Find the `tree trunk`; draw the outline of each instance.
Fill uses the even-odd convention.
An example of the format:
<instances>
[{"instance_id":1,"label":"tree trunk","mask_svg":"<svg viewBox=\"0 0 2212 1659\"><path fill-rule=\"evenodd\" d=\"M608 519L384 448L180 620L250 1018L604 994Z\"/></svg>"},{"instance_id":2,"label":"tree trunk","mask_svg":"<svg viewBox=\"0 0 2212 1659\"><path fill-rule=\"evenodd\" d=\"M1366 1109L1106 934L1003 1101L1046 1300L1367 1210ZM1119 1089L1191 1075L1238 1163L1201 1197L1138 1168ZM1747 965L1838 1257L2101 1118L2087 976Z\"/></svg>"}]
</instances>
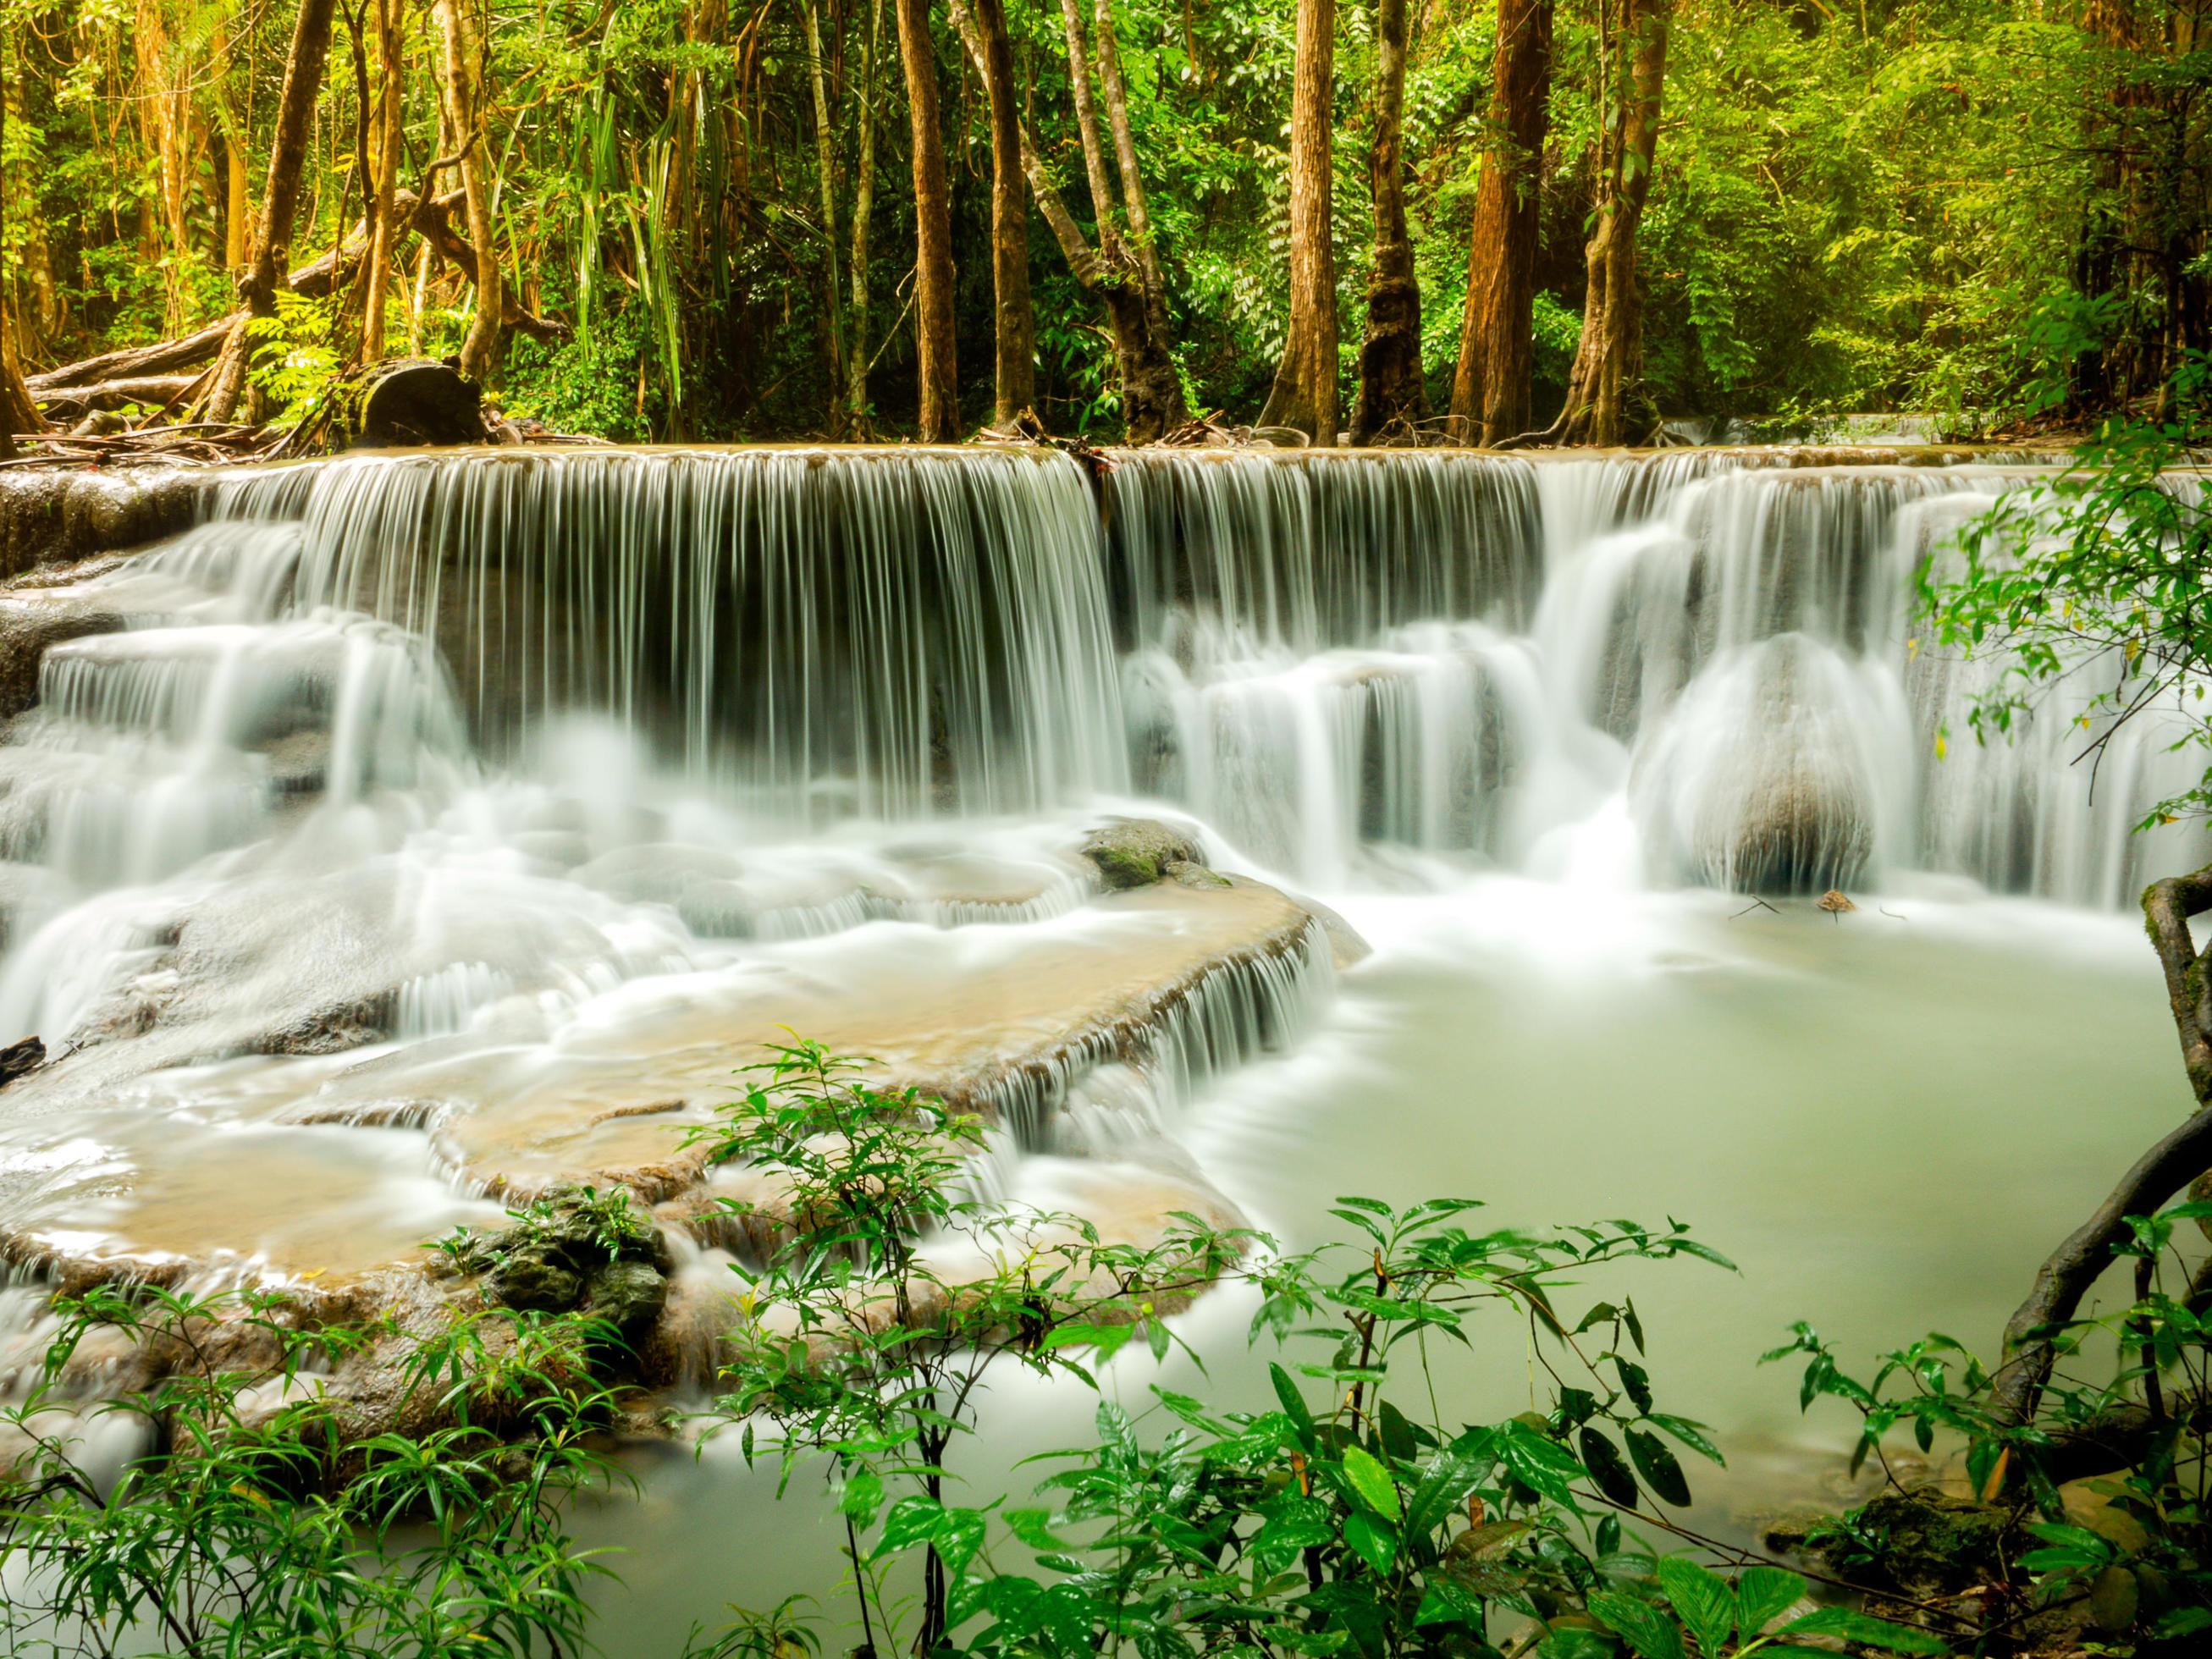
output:
<instances>
[{"instance_id":1,"label":"tree trunk","mask_svg":"<svg viewBox=\"0 0 2212 1659\"><path fill-rule=\"evenodd\" d=\"M1391 436L1413 436L1425 413L1421 352L1420 301L1404 200L1403 102L1409 31L1407 0L1378 0L1375 28L1377 56L1373 139L1369 160L1374 222L1373 257L1367 292L1367 326L1360 358L1360 378L1351 426L1352 444L1364 447Z\"/></svg>"},{"instance_id":2,"label":"tree trunk","mask_svg":"<svg viewBox=\"0 0 2212 1659\"><path fill-rule=\"evenodd\" d=\"M274 297L294 230L301 170L328 55L334 0L301 0L289 47L262 206L241 293L251 317L264 318L274 315ZM245 386L251 344L243 325L234 329L222 353L210 398L209 414L216 421L230 421Z\"/></svg>"},{"instance_id":3,"label":"tree trunk","mask_svg":"<svg viewBox=\"0 0 2212 1659\"><path fill-rule=\"evenodd\" d=\"M870 430L867 384L869 364L869 223L872 208L875 167L875 112L883 0L872 0L868 35L861 72L850 269L852 307L845 392L847 414L853 436L865 438Z\"/></svg>"},{"instance_id":4,"label":"tree trunk","mask_svg":"<svg viewBox=\"0 0 2212 1659\"><path fill-rule=\"evenodd\" d=\"M1338 435L1337 297L1331 226L1334 0L1299 0L1297 16L1296 58L1290 155L1290 318L1284 356L1260 425L1302 430L1317 447L1334 447Z\"/></svg>"},{"instance_id":5,"label":"tree trunk","mask_svg":"<svg viewBox=\"0 0 2212 1659\"><path fill-rule=\"evenodd\" d=\"M896 15L912 133L912 169L917 230L915 315L920 398L919 435L923 442L949 442L957 440L959 420L955 333L954 277L949 196L942 143L936 65L928 27L929 0L896 0Z\"/></svg>"},{"instance_id":6,"label":"tree trunk","mask_svg":"<svg viewBox=\"0 0 2212 1659\"><path fill-rule=\"evenodd\" d=\"M1099 73L1107 101L1129 233L1126 257L1133 261L1142 300L1143 330L1116 346L1124 392L1125 427L1132 442L1155 441L1188 418L1181 380L1170 349L1172 334L1164 284L1142 183L1110 0L1094 0ZM1117 340L1125 332L1117 325Z\"/></svg>"},{"instance_id":7,"label":"tree trunk","mask_svg":"<svg viewBox=\"0 0 2212 1659\"><path fill-rule=\"evenodd\" d=\"M2148 938L2159 955L2186 1075L2197 1107L2192 1115L2142 1156L2088 1219L2067 1237L2039 1269L2029 1294L2007 1322L2003 1358L1991 1382L1991 1413L2001 1422L2019 1425L2031 1422L2058 1358L2057 1329L2073 1318L2081 1301L2115 1258L2116 1247L2131 1237L2126 1217L2149 1214L2212 1167L2212 952L2199 953L2191 933L2190 919L2212 909L2212 865L2189 875L2154 883L2142 897Z\"/></svg>"},{"instance_id":8,"label":"tree trunk","mask_svg":"<svg viewBox=\"0 0 2212 1659\"><path fill-rule=\"evenodd\" d=\"M847 425L841 395L841 370L844 355L839 304L834 146L826 66L822 52L818 0L808 0L803 9L810 68L824 263L824 347L830 390L828 425L832 436L843 434Z\"/></svg>"},{"instance_id":9,"label":"tree trunk","mask_svg":"<svg viewBox=\"0 0 2212 1659\"><path fill-rule=\"evenodd\" d=\"M1493 87L1472 232L1469 276L1450 410L1450 435L1458 442L1494 445L1525 433L1531 426L1532 312L1539 229L1539 177L1547 133L1554 0L1500 0L1493 67Z\"/></svg>"},{"instance_id":10,"label":"tree trunk","mask_svg":"<svg viewBox=\"0 0 2212 1659\"><path fill-rule=\"evenodd\" d=\"M364 278L365 292L361 359L367 365L382 358L386 342L386 301L398 228L394 222L394 201L401 148L404 66L403 0L375 0L380 82L375 143L371 158L375 174L369 214L371 237Z\"/></svg>"},{"instance_id":11,"label":"tree trunk","mask_svg":"<svg viewBox=\"0 0 2212 1659\"><path fill-rule=\"evenodd\" d=\"M1641 343L1641 302L1636 278L1636 238L1649 188L1657 139L1673 0L1620 0L1620 19L1611 46L1616 63L1626 57L1626 74L1613 76L1620 85L1618 122L1607 125L1619 137L1608 140L1594 228L1584 253L1589 282L1582 331L1563 412L1548 435L1560 442L1614 446L1627 441L1627 398L1634 383Z\"/></svg>"},{"instance_id":12,"label":"tree trunk","mask_svg":"<svg viewBox=\"0 0 2212 1659\"><path fill-rule=\"evenodd\" d=\"M1021 131L1012 55L1002 0L975 0L975 14L981 42L993 141L992 234L994 290L995 301L994 424L1010 429L1024 417L1035 418L1034 319L1030 295L1025 189L1021 164Z\"/></svg>"},{"instance_id":13,"label":"tree trunk","mask_svg":"<svg viewBox=\"0 0 2212 1659\"><path fill-rule=\"evenodd\" d=\"M434 0L442 40L442 87L456 151L471 243L476 252L476 305L471 324L459 355L462 374L482 384L487 382L497 367L504 298L492 211L480 77L481 49L465 0Z\"/></svg>"},{"instance_id":14,"label":"tree trunk","mask_svg":"<svg viewBox=\"0 0 2212 1659\"><path fill-rule=\"evenodd\" d=\"M15 354L15 333L11 291L4 269L0 267L0 459L15 455L16 434L36 434L46 430L46 424L25 386ZM6 69L11 40L9 31L0 30L0 88L9 84ZM6 183L4 172L0 172L0 247L6 245ZM6 156L7 99L0 93L0 159Z\"/></svg>"},{"instance_id":15,"label":"tree trunk","mask_svg":"<svg viewBox=\"0 0 2212 1659\"><path fill-rule=\"evenodd\" d=\"M1060 0L1069 56L1070 80L1100 240L1096 250L1087 241L1025 131L1018 130L1019 159L1032 198L1076 280L1106 307L1121 389L1126 439L1133 445L1153 441L1187 419L1187 410L1171 351L1164 284L1147 276L1115 227L1114 204L1094 99L1090 48L1083 27L1079 0ZM979 75L983 71L981 38L963 0L949 0L949 9ZM1124 194L1145 224L1141 182L1134 172L1133 143ZM1111 84L1119 86L1118 54L1109 27L1101 38L1101 53L1117 59Z\"/></svg>"}]
</instances>

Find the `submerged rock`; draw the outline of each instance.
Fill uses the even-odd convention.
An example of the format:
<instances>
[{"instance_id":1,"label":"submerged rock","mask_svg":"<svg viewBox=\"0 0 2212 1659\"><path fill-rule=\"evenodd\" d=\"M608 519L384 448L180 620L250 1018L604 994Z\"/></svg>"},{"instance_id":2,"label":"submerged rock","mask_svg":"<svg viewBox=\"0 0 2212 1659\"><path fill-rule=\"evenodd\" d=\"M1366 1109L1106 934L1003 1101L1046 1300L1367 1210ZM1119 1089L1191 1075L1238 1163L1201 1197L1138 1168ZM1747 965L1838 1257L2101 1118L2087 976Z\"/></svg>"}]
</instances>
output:
<instances>
[{"instance_id":1,"label":"submerged rock","mask_svg":"<svg viewBox=\"0 0 2212 1659\"><path fill-rule=\"evenodd\" d=\"M1816 893L1855 885L1867 871L1889 810L1882 756L1909 751L1901 734L1908 716L1891 689L1803 635L1786 635L1718 660L1693 684L1658 731L1638 748L1628 796L1653 873L1747 892Z\"/></svg>"}]
</instances>

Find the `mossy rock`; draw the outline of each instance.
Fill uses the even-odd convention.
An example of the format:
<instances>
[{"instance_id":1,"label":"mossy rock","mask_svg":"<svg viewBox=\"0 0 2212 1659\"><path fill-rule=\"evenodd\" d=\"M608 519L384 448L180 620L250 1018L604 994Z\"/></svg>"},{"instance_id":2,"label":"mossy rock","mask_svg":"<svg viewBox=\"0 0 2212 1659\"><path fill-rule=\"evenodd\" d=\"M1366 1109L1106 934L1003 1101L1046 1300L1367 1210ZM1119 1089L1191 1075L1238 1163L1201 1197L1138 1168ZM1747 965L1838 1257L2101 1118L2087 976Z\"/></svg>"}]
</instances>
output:
<instances>
[{"instance_id":1,"label":"mossy rock","mask_svg":"<svg viewBox=\"0 0 2212 1659\"><path fill-rule=\"evenodd\" d=\"M1158 820L1116 818L1092 830L1081 847L1082 855L1093 865L1108 890L1121 891L1152 885L1171 876L1184 878L1176 866L1188 866L1202 872L1206 865L1204 853L1193 833Z\"/></svg>"},{"instance_id":2,"label":"mossy rock","mask_svg":"<svg viewBox=\"0 0 2212 1659\"><path fill-rule=\"evenodd\" d=\"M483 410L481 386L464 377L451 363L427 359L404 359L374 364L341 381L332 391L329 435L331 448L376 448L482 444L489 441L489 432Z\"/></svg>"},{"instance_id":3,"label":"mossy rock","mask_svg":"<svg viewBox=\"0 0 2212 1659\"><path fill-rule=\"evenodd\" d=\"M2002 1578L2010 1551L2022 1540L2017 1534L2019 1512L2011 1507L1984 1504L1930 1486L1899 1492L1884 1492L1848 1516L1848 1538L1832 1532L1815 1539L1814 1547L1831 1557L1865 1553L1879 1579L1913 1595L1950 1595Z\"/></svg>"}]
</instances>

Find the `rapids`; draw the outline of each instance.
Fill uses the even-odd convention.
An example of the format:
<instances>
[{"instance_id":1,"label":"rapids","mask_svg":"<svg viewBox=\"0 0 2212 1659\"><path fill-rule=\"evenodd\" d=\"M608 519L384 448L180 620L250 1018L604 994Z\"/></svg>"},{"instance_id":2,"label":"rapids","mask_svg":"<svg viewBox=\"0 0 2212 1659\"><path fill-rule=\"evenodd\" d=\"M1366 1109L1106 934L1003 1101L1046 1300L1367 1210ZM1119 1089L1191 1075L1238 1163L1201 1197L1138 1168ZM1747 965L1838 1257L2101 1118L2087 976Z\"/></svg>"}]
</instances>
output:
<instances>
[{"instance_id":1,"label":"rapids","mask_svg":"<svg viewBox=\"0 0 2212 1659\"><path fill-rule=\"evenodd\" d=\"M190 532L69 581L0 592L15 636L51 640L0 753L0 1042L35 1033L56 1060L0 1097L0 1375L18 1376L37 1345L39 1289L109 1274L263 1279L317 1297L554 1180L621 1180L675 1224L696 1220L705 1172L676 1150L761 1043L795 1029L987 1112L997 1127L979 1181L1146 1231L1168 1210L1211 1206L1297 1231L1338 1182L1405 1201L1449 1187L1548 1206L1518 1221L1712 1212L1725 1249L1805 1273L1684 1359L1708 1381L1846 1279L1819 1264L1861 1233L1893 1241L1882 1272L1966 1233L2039 1251L2173 1102L2152 967L2118 913L2148 873L2203 856L2201 830L2130 828L2190 770L2151 720L2121 733L2094 774L2072 763L2094 737L2057 708L2008 746L1978 746L1966 716L1996 667L1934 651L1915 635L1914 584L1962 522L2035 472L2008 465L1832 465L1790 450L1513 459L1449 453L1128 453L1098 479L1049 450L546 451L376 455L214 477ZM2082 1176L2005 1198L1972 1178L2002 1124L1952 1108L1977 1088L1957 1045L2003 1051L2016 1122L2048 1130L2069 1097L2124 1067L2137 1096L2077 1146ZM1113 814L1188 821L1216 869L1259 878L1107 893L1076 848ZM1963 1269L1958 1321L1987 1329L2030 1257L1986 1249ZM1299 893L1323 896L1380 947L1368 963L1324 929ZM707 1307L724 1260L702 1228L685 1285ZM1862 904L1838 921L1784 901L1835 885ZM1784 1155L1808 1122L1832 1129L1826 1169ZM1725 1427L1772 1427L1746 1402Z\"/></svg>"}]
</instances>

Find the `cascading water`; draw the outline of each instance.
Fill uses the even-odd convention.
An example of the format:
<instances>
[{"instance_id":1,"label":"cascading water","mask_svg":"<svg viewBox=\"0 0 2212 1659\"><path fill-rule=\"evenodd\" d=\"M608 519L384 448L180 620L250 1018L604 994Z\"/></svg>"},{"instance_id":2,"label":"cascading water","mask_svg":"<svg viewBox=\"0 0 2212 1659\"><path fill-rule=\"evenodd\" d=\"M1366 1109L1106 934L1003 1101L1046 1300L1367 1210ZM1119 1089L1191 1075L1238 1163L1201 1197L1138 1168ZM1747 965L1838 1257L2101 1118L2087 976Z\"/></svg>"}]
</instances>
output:
<instances>
[{"instance_id":1,"label":"cascading water","mask_svg":"<svg viewBox=\"0 0 2212 1659\"><path fill-rule=\"evenodd\" d=\"M1216 865L1335 894L1443 887L1481 867L1592 886L1909 887L1932 873L2107 908L2169 849L2128 833L2173 765L2150 730L2122 734L2092 792L2063 709L2009 748L1977 748L1966 713L1990 671L1915 643L1911 585L1958 524L2033 475L2008 467L1787 466L1735 455L1522 459L1445 454L1135 453L1094 481L1066 456L984 450L540 453L370 456L217 478L198 529L94 577L4 600L67 611L0 756L0 1042L35 1032L60 1059L0 1100L0 1224L15 1261L81 1272L366 1273L507 1194L568 1179L619 1180L705 1236L709 1176L679 1148L762 1043L795 1030L991 1114L1000 1130L976 1180L1158 1217L1210 1190L1174 1135L1192 1097L1323 1017L1333 952L1301 902L1200 871L1114 894L1073 851L1103 813L1188 815Z\"/></svg>"}]
</instances>

